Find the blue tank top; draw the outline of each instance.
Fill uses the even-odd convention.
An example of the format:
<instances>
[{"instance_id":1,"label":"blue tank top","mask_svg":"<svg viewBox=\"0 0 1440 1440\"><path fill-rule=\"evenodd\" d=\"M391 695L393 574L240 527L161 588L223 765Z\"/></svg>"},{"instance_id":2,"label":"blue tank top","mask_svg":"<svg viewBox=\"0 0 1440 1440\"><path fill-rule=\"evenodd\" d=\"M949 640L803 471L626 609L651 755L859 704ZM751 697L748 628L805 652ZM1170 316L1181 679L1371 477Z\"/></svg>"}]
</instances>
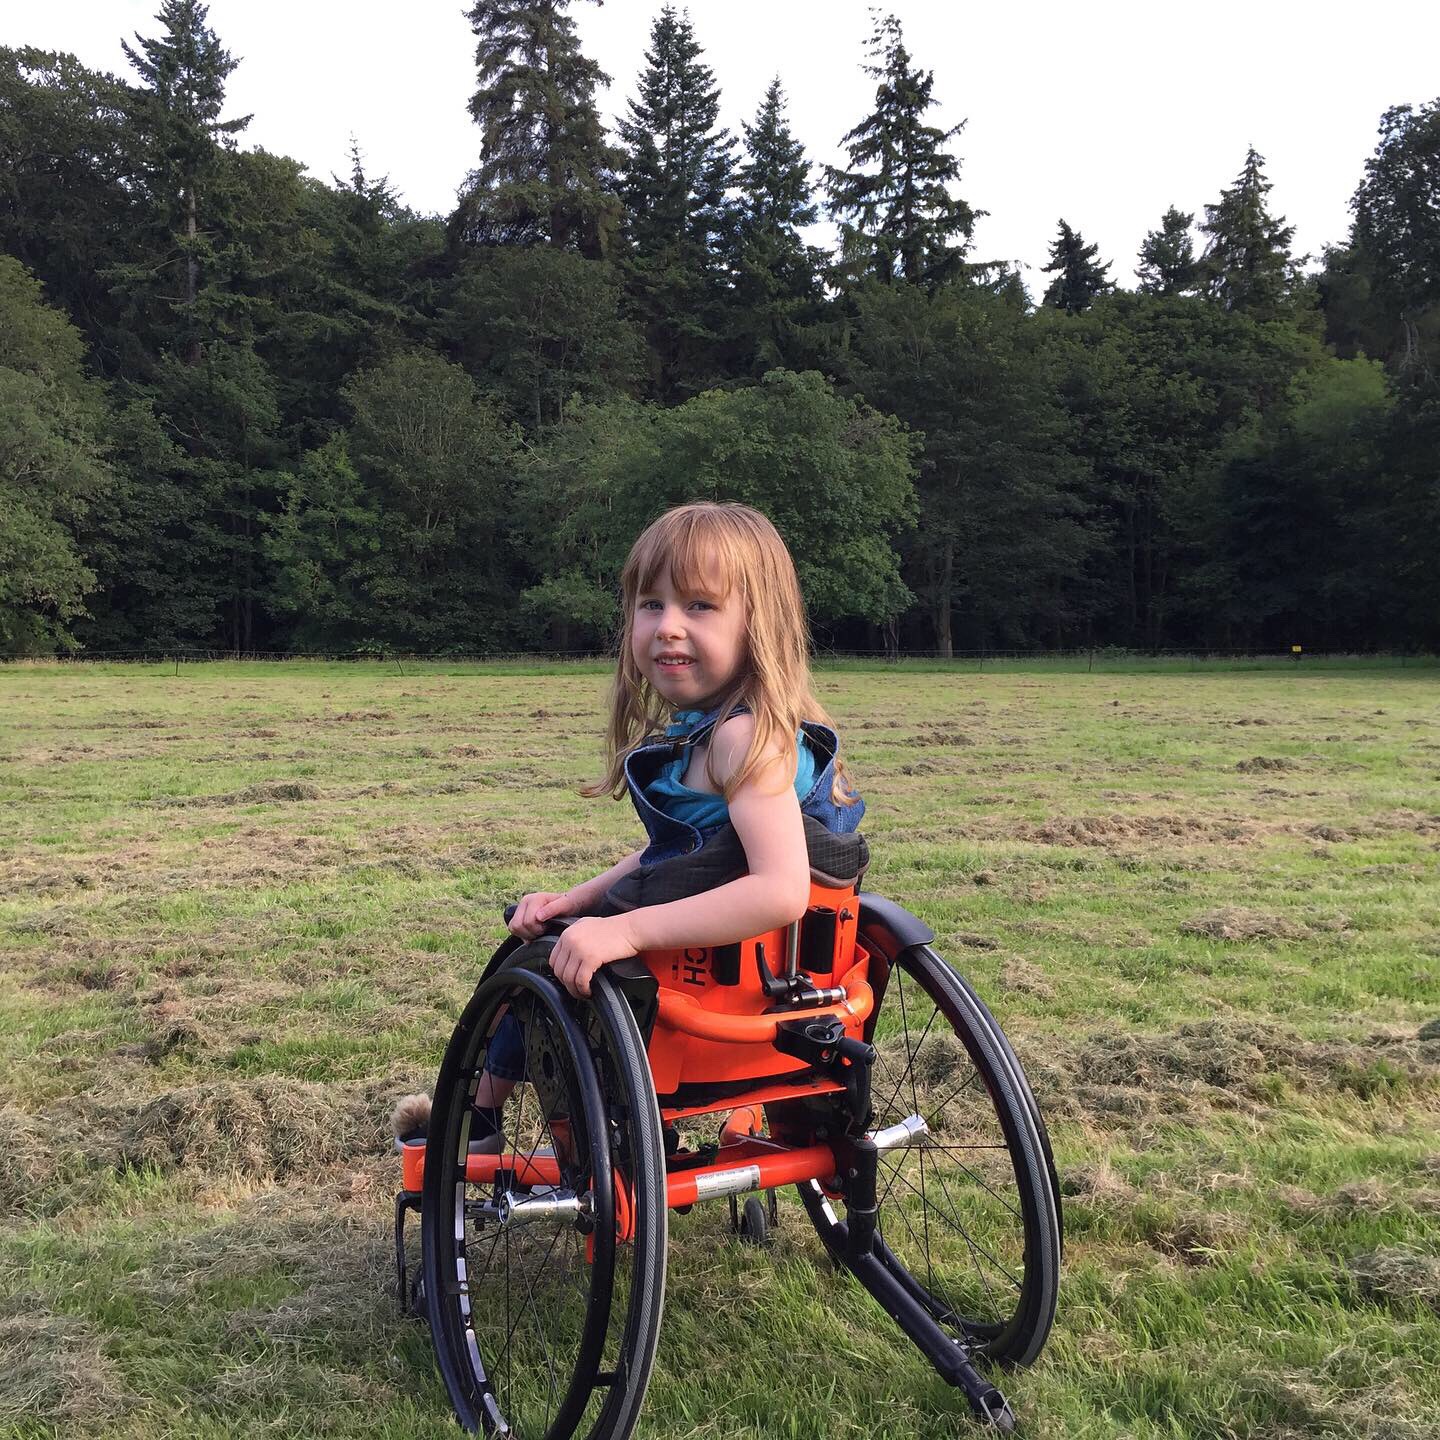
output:
<instances>
[{"instance_id":1,"label":"blue tank top","mask_svg":"<svg viewBox=\"0 0 1440 1440\"><path fill-rule=\"evenodd\" d=\"M681 778L689 765L692 753L688 746L674 759L666 763L644 789L645 798L657 809L670 818L687 823L703 832L727 823L729 817L728 806L723 795L699 791L684 784ZM816 773L816 761L809 739L802 732L797 738L797 765L794 786L798 799L803 802L813 786ZM666 739L684 738L708 717L704 711L677 711L666 731Z\"/></svg>"}]
</instances>

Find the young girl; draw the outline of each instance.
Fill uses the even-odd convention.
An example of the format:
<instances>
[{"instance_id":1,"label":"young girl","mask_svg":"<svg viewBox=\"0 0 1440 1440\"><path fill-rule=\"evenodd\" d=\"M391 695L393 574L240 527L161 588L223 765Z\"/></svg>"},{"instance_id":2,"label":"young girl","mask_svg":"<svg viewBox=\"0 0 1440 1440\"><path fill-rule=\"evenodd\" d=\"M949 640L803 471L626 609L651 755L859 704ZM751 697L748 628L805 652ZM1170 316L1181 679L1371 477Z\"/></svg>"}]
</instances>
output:
<instances>
[{"instance_id":1,"label":"young girl","mask_svg":"<svg viewBox=\"0 0 1440 1440\"><path fill-rule=\"evenodd\" d=\"M549 958L553 973L574 996L585 996L599 967L646 950L726 945L799 920L808 905L811 866L806 831L847 835L858 827L864 804L847 786L833 728L812 689L803 603L793 561L770 520L745 504L700 502L673 509L652 523L634 543L622 575L624 620L606 744L607 772L585 794L631 795L651 842L602 874L564 891L526 894L509 923L514 935L534 939L555 916L585 916L563 930ZM517 1024L501 1022L477 1088L472 1135L476 1148L500 1148L500 1108L523 1073L524 1055ZM651 867L704 866L722 882L694 894L695 883L645 886ZM738 838L743 864L715 862ZM684 897L650 904L650 895L677 889Z\"/></svg>"}]
</instances>

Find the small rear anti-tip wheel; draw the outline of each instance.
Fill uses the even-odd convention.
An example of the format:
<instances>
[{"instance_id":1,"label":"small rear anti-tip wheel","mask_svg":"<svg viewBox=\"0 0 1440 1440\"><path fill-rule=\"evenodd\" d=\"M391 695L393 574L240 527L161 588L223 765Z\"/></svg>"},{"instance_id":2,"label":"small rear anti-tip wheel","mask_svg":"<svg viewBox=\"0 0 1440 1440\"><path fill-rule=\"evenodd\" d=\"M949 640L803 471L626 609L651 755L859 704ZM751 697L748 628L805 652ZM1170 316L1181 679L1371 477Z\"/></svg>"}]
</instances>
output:
<instances>
[{"instance_id":1,"label":"small rear anti-tip wheel","mask_svg":"<svg viewBox=\"0 0 1440 1440\"><path fill-rule=\"evenodd\" d=\"M750 1196L744 1203L741 1213L737 1233L743 1243L764 1247L770 1243L770 1220L765 1202L757 1196Z\"/></svg>"},{"instance_id":2,"label":"small rear anti-tip wheel","mask_svg":"<svg viewBox=\"0 0 1440 1440\"><path fill-rule=\"evenodd\" d=\"M996 1023L951 966L922 944L897 955L872 1038L878 1054L871 1078L875 1131L919 1115L926 1129L914 1142L880 1152L878 1159L875 1255L920 1305L976 1358L1025 1365L1037 1358L1054 1321L1060 1261L1058 1202L1048 1144L1028 1085ZM833 1253L843 1253L846 1229L823 1190L814 1182L799 1188L807 1213Z\"/></svg>"},{"instance_id":3,"label":"small rear anti-tip wheel","mask_svg":"<svg viewBox=\"0 0 1440 1440\"><path fill-rule=\"evenodd\" d=\"M635 1424L653 1363L663 1297L666 1232L665 1187L658 1114L634 1017L605 977L597 977L592 1004L577 1006L539 966L553 942L545 938L516 953L517 962L480 985L455 1030L437 1080L426 1155L421 1228L425 1302L439 1364L456 1416L466 1429L525 1440L625 1440ZM503 1150L498 1159L469 1153L472 1102L488 1046L506 1012L518 1021L524 1041L525 1075L502 1110Z\"/></svg>"}]
</instances>

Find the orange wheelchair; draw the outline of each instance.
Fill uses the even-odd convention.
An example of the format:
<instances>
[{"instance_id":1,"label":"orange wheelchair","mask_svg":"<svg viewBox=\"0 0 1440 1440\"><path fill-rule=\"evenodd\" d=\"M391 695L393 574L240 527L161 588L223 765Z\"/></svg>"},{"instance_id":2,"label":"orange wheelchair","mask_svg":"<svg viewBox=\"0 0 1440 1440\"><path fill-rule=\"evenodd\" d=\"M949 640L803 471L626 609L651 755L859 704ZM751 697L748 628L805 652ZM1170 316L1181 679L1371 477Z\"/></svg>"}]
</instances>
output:
<instances>
[{"instance_id":1,"label":"orange wheelchair","mask_svg":"<svg viewBox=\"0 0 1440 1440\"><path fill-rule=\"evenodd\" d=\"M599 972L588 1003L570 999L545 964L563 921L530 943L511 937L498 949L452 1035L437 1078L427 1139L403 1150L403 1187L396 1201L396 1258L401 1293L426 1315L454 1413L467 1430L531 1440L624 1440L635 1427L654 1362L664 1300L668 1211L724 1197L741 1238L762 1243L776 1219L775 1188L791 1184L829 1254L871 1294L985 1424L1012 1431L1014 1412L976 1363L1027 1365L1041 1352L1054 1318L1062 1246L1059 1189L1046 1128L1013 1050L973 988L933 949L933 931L893 901L812 878L811 904L801 923L733 945L647 953ZM507 1011L524 1033L525 1077L506 1105L500 1153L470 1146L471 1106L490 1040ZM408 1269L404 1219L420 1212L420 1263Z\"/></svg>"}]
</instances>

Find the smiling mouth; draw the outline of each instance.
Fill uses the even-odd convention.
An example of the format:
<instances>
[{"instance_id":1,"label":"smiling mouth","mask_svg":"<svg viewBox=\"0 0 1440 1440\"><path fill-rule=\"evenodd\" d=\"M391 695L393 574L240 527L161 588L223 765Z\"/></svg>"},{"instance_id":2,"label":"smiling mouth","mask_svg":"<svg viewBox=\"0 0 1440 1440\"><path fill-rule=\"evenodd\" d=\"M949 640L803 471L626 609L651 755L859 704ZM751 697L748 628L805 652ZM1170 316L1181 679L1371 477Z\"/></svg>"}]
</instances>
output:
<instances>
[{"instance_id":1,"label":"smiling mouth","mask_svg":"<svg viewBox=\"0 0 1440 1440\"><path fill-rule=\"evenodd\" d=\"M692 659L679 657L659 657L656 662L661 668L674 669L684 668L694 663Z\"/></svg>"}]
</instances>

